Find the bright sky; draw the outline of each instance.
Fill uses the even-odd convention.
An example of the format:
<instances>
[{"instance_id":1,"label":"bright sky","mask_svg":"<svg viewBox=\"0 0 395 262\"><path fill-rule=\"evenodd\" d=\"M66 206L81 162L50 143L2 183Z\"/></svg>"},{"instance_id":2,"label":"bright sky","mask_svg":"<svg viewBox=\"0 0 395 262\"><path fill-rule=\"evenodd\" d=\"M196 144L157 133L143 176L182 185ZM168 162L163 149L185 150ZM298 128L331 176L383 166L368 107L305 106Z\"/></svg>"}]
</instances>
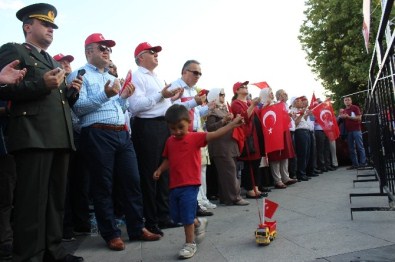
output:
<instances>
[{"instance_id":1,"label":"bright sky","mask_svg":"<svg viewBox=\"0 0 395 262\"><path fill-rule=\"evenodd\" d=\"M283 1L261 0L138 0L115 0L111 1L87 0L50 0L46 2L55 6L59 12L54 22L60 27L54 34L54 40L48 51L52 56L60 53L73 55L75 59L72 63L72 68L76 69L86 63L84 52L84 42L87 36L93 33L102 33L105 38L116 41L111 58L117 66L120 77L125 77L129 69L136 70L137 66L134 61L134 49L140 42L148 42L152 45L161 45L163 49L159 54L159 66L155 69L159 77L169 83L180 77L182 66L186 60L195 59L200 61L203 75L198 83L199 87L209 89L216 87L225 88L228 101L233 94L232 89L234 82L247 80L251 83L265 81L275 90L282 88L288 92L289 97L305 95L310 99L314 90L317 97L324 97L324 90L307 65L306 56L297 38L304 16L304 0L287 0ZM24 42L21 22L14 15L20 8L38 2L30 0L0 0L0 22L1 26L0 45L9 42Z\"/></svg>"}]
</instances>

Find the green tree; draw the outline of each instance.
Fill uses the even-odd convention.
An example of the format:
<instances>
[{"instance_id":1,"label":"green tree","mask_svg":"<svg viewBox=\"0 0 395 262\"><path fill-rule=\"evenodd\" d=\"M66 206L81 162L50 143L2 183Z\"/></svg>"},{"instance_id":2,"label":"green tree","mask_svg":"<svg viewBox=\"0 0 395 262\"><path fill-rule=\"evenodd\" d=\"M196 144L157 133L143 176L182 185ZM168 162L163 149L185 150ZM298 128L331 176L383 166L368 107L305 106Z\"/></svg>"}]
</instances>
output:
<instances>
[{"instance_id":1,"label":"green tree","mask_svg":"<svg viewBox=\"0 0 395 262\"><path fill-rule=\"evenodd\" d=\"M308 64L312 70L322 82L325 89L330 92L338 107L342 102L339 98L344 95L367 89L369 68L371 59L372 46L371 45L369 55L366 51L362 34L362 23L363 19L362 8L362 0L305 0L306 10L304 11L306 18L300 28L300 34L298 37L307 56ZM372 29L376 29L381 13L381 9L377 7L377 1L373 1L372 6L374 5L371 22L371 39L370 43L374 43L373 39L375 34ZM362 96L355 102L363 103Z\"/></svg>"}]
</instances>

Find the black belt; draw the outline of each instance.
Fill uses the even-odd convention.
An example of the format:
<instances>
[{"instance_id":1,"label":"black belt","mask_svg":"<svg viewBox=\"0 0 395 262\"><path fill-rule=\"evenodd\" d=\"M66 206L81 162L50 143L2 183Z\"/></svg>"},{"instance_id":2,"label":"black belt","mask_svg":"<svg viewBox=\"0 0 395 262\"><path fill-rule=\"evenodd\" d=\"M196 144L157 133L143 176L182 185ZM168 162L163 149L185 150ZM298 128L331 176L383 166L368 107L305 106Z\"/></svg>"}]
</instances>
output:
<instances>
[{"instance_id":1,"label":"black belt","mask_svg":"<svg viewBox=\"0 0 395 262\"><path fill-rule=\"evenodd\" d=\"M143 120L150 121L148 120L157 121L165 121L165 117L163 116L159 116L161 117L144 118L136 117L133 119L137 120L135 119L139 120Z\"/></svg>"},{"instance_id":2,"label":"black belt","mask_svg":"<svg viewBox=\"0 0 395 262\"><path fill-rule=\"evenodd\" d=\"M105 130L118 131L127 131L127 126L125 125L115 125L107 124L95 123L97 124L93 124L89 127L96 128Z\"/></svg>"},{"instance_id":3,"label":"black belt","mask_svg":"<svg viewBox=\"0 0 395 262\"><path fill-rule=\"evenodd\" d=\"M298 131L310 132L310 130L308 129L296 129L295 132Z\"/></svg>"}]
</instances>

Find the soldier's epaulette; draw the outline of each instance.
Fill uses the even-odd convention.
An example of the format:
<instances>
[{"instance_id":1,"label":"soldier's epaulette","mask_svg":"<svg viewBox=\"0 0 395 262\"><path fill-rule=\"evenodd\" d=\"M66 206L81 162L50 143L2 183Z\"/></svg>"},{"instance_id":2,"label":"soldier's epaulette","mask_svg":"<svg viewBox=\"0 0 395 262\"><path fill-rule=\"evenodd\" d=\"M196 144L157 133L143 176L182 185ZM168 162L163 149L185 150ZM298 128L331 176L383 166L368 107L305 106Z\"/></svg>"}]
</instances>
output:
<instances>
[{"instance_id":1,"label":"soldier's epaulette","mask_svg":"<svg viewBox=\"0 0 395 262\"><path fill-rule=\"evenodd\" d=\"M30 50L32 50L30 45L26 43L21 44L27 49Z\"/></svg>"}]
</instances>

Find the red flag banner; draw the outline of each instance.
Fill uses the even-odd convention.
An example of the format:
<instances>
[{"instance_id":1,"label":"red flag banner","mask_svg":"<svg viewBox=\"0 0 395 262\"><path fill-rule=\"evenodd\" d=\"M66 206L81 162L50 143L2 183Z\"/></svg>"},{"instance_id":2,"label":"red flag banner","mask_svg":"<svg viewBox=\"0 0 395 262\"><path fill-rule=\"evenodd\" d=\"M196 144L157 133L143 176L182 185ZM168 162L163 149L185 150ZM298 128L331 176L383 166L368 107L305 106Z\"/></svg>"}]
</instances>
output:
<instances>
[{"instance_id":1,"label":"red flag banner","mask_svg":"<svg viewBox=\"0 0 395 262\"><path fill-rule=\"evenodd\" d=\"M267 198L266 197L264 203L264 207L265 213L264 211L264 216L270 219L272 218L277 209L279 205L275 202L272 201Z\"/></svg>"},{"instance_id":2,"label":"red flag banner","mask_svg":"<svg viewBox=\"0 0 395 262\"><path fill-rule=\"evenodd\" d=\"M237 127L233 129L232 138L235 139L238 145L239 150L240 154L243 150L244 146L245 135L243 130L242 127Z\"/></svg>"},{"instance_id":3,"label":"red flag banner","mask_svg":"<svg viewBox=\"0 0 395 262\"><path fill-rule=\"evenodd\" d=\"M312 112L315 117L315 121L321 126L326 135L330 141L336 140L339 136L340 133L336 118L333 109L330 99L318 105L318 106L312 109Z\"/></svg>"},{"instance_id":4,"label":"red flag banner","mask_svg":"<svg viewBox=\"0 0 395 262\"><path fill-rule=\"evenodd\" d=\"M284 107L283 103L279 103L263 108L260 112L260 120L262 124L265 146L265 152L268 153L275 151L284 149L284 138L283 134L284 130L283 124L284 126Z\"/></svg>"},{"instance_id":5,"label":"red flag banner","mask_svg":"<svg viewBox=\"0 0 395 262\"><path fill-rule=\"evenodd\" d=\"M263 81L263 82L254 83L253 85L254 85L261 89L269 87L270 86L266 83L268 82Z\"/></svg>"},{"instance_id":6,"label":"red flag banner","mask_svg":"<svg viewBox=\"0 0 395 262\"><path fill-rule=\"evenodd\" d=\"M129 84L132 80L132 72L133 71L129 70L125 79L122 87L120 92L118 93L120 94L122 93L128 83Z\"/></svg>"},{"instance_id":7,"label":"red flag banner","mask_svg":"<svg viewBox=\"0 0 395 262\"><path fill-rule=\"evenodd\" d=\"M318 104L314 91L310 102L309 110L310 109L314 108L317 104L318 106Z\"/></svg>"}]
</instances>

